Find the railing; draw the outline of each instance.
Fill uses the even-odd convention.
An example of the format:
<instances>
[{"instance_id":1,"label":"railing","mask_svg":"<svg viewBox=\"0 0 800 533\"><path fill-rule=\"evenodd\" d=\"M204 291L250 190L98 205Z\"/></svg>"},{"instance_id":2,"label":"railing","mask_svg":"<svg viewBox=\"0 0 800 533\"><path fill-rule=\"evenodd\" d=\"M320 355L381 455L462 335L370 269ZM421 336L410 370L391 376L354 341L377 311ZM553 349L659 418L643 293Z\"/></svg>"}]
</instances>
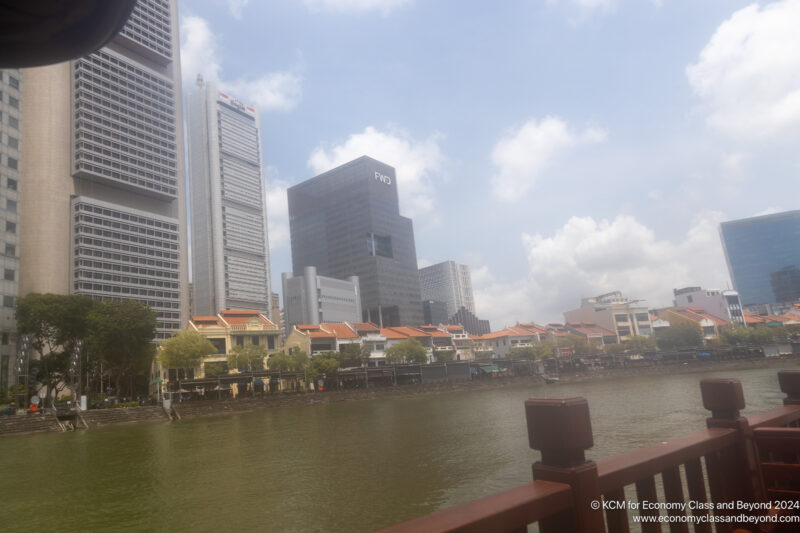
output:
<instances>
[{"instance_id":1,"label":"railing","mask_svg":"<svg viewBox=\"0 0 800 533\"><path fill-rule=\"evenodd\" d=\"M733 379L707 379L700 382L704 407L711 412L706 429L653 446L596 462L586 460L584 452L594 444L587 400L580 398L556 399L532 399L525 402L530 447L541 452L542 460L533 464L533 482L385 529L382 533L439 532L526 532L528 524L538 523L540 533L568 532L629 532L631 525L627 510L635 508L640 517L658 516L661 510L645 508L644 502L657 503L672 520L668 525L670 532L688 532L690 519L696 532L732 532L738 528L754 531L757 526L737 518L765 511L741 511L736 502L769 502L777 496L800 498L800 429L773 429L800 424L800 371L779 371L779 387L787 396L782 407L744 419L738 413L745 406L741 383ZM638 523L644 533L661 532L662 523ZM711 523L709 515L724 517L733 521Z\"/></svg>"}]
</instances>

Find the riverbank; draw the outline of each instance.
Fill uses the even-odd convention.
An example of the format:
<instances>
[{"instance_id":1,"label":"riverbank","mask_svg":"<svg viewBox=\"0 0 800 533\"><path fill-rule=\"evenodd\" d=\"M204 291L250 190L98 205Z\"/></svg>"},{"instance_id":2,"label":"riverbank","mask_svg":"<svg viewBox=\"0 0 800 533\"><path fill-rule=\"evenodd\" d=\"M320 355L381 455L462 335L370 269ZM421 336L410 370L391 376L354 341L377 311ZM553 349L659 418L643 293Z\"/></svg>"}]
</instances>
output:
<instances>
[{"instance_id":1,"label":"riverbank","mask_svg":"<svg viewBox=\"0 0 800 533\"><path fill-rule=\"evenodd\" d=\"M279 393L256 397L245 397L227 400L197 400L173 404L173 413L178 420L225 415L263 410L378 399L382 398L423 396L443 394L451 392L472 391L529 385L541 385L545 382L538 376L514 376L421 384L321 392ZM646 375L668 375L746 370L765 368L800 368L800 356L777 357L723 361L693 361L684 363L643 365L625 368L601 369L571 374L560 374L558 383L546 385L556 392L560 384L577 383L600 380L623 379ZM147 417L125 416L121 417L103 417L103 424L88 424L90 428L114 425L120 423L134 423L164 421L166 417ZM10 430L10 424L0 425L0 435L20 434ZM135 411L147 408L116 408L112 412ZM90 415L96 411L90 411L83 416ZM58 430L54 424L51 429ZM38 428L34 431L45 431ZM96 412L102 414L105 410Z\"/></svg>"}]
</instances>

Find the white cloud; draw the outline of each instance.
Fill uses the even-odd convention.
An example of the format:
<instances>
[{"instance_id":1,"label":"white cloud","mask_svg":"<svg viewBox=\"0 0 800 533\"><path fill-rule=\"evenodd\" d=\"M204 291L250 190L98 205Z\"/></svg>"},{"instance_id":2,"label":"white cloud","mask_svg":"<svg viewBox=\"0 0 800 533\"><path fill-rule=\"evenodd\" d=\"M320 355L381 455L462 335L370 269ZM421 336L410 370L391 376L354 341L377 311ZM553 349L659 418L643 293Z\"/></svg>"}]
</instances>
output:
<instances>
[{"instance_id":1,"label":"white cloud","mask_svg":"<svg viewBox=\"0 0 800 533\"><path fill-rule=\"evenodd\" d=\"M433 264L430 260L423 258L418 258L417 261L417 266L419 269L424 268Z\"/></svg>"},{"instance_id":2,"label":"white cloud","mask_svg":"<svg viewBox=\"0 0 800 533\"><path fill-rule=\"evenodd\" d=\"M250 0L225 0L228 6L229 11L234 18L241 21L242 17L243 9L246 7Z\"/></svg>"},{"instance_id":3,"label":"white cloud","mask_svg":"<svg viewBox=\"0 0 800 533\"><path fill-rule=\"evenodd\" d=\"M390 126L386 131L380 131L369 125L363 132L350 135L344 143L327 148L322 146L317 147L309 157L308 165L316 173L322 173L364 155L374 158L395 168L400 201L400 209L403 214L412 218L432 214L435 206L434 189L434 179L442 176L444 160L439 144L441 135L436 133L424 140L416 140L406 132Z\"/></svg>"},{"instance_id":4,"label":"white cloud","mask_svg":"<svg viewBox=\"0 0 800 533\"><path fill-rule=\"evenodd\" d=\"M736 12L719 26L700 54L697 62L686 67L686 75L696 94L708 105L707 124L731 136L748 139L763 138L800 127L800 32L796 30L800 24L800 0L784 0L761 6L753 4Z\"/></svg>"},{"instance_id":5,"label":"white cloud","mask_svg":"<svg viewBox=\"0 0 800 533\"><path fill-rule=\"evenodd\" d=\"M769 207L767 208L752 215L751 214L752 217L761 216L779 213L787 211L786 210L786 209L779 207Z\"/></svg>"},{"instance_id":6,"label":"white cloud","mask_svg":"<svg viewBox=\"0 0 800 533\"><path fill-rule=\"evenodd\" d=\"M491 179L493 193L499 200L513 202L519 199L531 189L543 172L569 150L581 144L601 142L607 137L605 131L597 128L587 128L578 134L569 130L568 125L558 117L547 117L542 120L531 119L518 129L512 131L498 141L492 152L492 161L498 169Z\"/></svg>"},{"instance_id":7,"label":"white cloud","mask_svg":"<svg viewBox=\"0 0 800 533\"><path fill-rule=\"evenodd\" d=\"M383 16L387 16L392 10L411 4L413 0L304 0L304 2L309 9L314 12L325 11L348 12L358 12L379 11Z\"/></svg>"},{"instance_id":8,"label":"white cloud","mask_svg":"<svg viewBox=\"0 0 800 533\"><path fill-rule=\"evenodd\" d=\"M590 217L573 217L550 237L523 234L522 241L528 260L528 276L513 283L492 283L476 289L476 305L479 316L489 318L495 330L518 321L534 320L540 322L563 321L563 312L578 307L582 298L617 290L632 298L643 299L648 307L671 305L672 289L690 285L724 288L728 277L718 233L719 213L707 213L697 219L684 237L678 242L658 239L653 231L631 216L621 215L610 221L606 220L596 221Z\"/></svg>"},{"instance_id":9,"label":"white cloud","mask_svg":"<svg viewBox=\"0 0 800 533\"><path fill-rule=\"evenodd\" d=\"M280 179L277 169L268 165L264 170L266 185L267 197L266 201L267 205L268 226L270 246L271 251L284 247L288 244L290 236L288 210L287 189L290 185L288 181Z\"/></svg>"},{"instance_id":10,"label":"white cloud","mask_svg":"<svg viewBox=\"0 0 800 533\"><path fill-rule=\"evenodd\" d=\"M220 53L217 36L213 33L208 22L201 17L189 16L181 19L181 68L184 88L189 89L195 82L197 75L201 74L206 81L216 82L219 88L230 92L238 98L250 104L254 104L262 111L287 111L292 109L299 103L302 93L300 76L291 72L275 72L264 74L255 78L227 80L222 77Z\"/></svg>"}]
</instances>

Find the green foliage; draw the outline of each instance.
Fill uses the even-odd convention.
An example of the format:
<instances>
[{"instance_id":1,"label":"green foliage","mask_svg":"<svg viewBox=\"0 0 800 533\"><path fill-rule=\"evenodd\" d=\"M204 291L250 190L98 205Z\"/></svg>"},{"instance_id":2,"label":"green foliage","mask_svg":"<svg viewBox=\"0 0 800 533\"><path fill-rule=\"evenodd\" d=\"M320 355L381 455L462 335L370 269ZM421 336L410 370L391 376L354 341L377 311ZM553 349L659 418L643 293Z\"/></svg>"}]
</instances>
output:
<instances>
[{"instance_id":1,"label":"green foliage","mask_svg":"<svg viewBox=\"0 0 800 533\"><path fill-rule=\"evenodd\" d=\"M249 344L242 346L235 346L228 355L227 358L229 368L237 368L252 371L264 368L264 361L268 354L266 346Z\"/></svg>"},{"instance_id":2,"label":"green foliage","mask_svg":"<svg viewBox=\"0 0 800 533\"><path fill-rule=\"evenodd\" d=\"M509 354L509 358L514 359L522 359L535 360L537 357L537 350L532 346L530 347L515 347L510 349Z\"/></svg>"},{"instance_id":3,"label":"green foliage","mask_svg":"<svg viewBox=\"0 0 800 533\"><path fill-rule=\"evenodd\" d=\"M147 376L155 354L155 349L152 343L157 328L156 313L149 306L133 300L97 302L88 313L89 332L88 340L92 355L101 361L110 374L116 378L116 389L118 394L122 394L120 387L127 383L135 382L137 376ZM135 395L135 390L128 390L125 395Z\"/></svg>"},{"instance_id":4,"label":"green foliage","mask_svg":"<svg viewBox=\"0 0 800 533\"><path fill-rule=\"evenodd\" d=\"M225 373L226 369L225 364L219 363L208 362L204 364L204 372L206 377L214 377Z\"/></svg>"},{"instance_id":5,"label":"green foliage","mask_svg":"<svg viewBox=\"0 0 800 533\"><path fill-rule=\"evenodd\" d=\"M435 357L438 362L449 362L454 360L456 354L455 350L435 350Z\"/></svg>"},{"instance_id":6,"label":"green foliage","mask_svg":"<svg viewBox=\"0 0 800 533\"><path fill-rule=\"evenodd\" d=\"M720 335L724 343L729 345L764 344L770 343L777 339L782 339L792 334L793 326L768 326L761 324L748 327L740 326L729 326L722 328Z\"/></svg>"},{"instance_id":7,"label":"green foliage","mask_svg":"<svg viewBox=\"0 0 800 533\"><path fill-rule=\"evenodd\" d=\"M366 345L363 346L357 343L345 344L339 355L340 366L345 368L348 367L364 366L368 364L370 353L370 348Z\"/></svg>"},{"instance_id":8,"label":"green foliage","mask_svg":"<svg viewBox=\"0 0 800 533\"><path fill-rule=\"evenodd\" d=\"M139 402L137 401L131 401L127 402L120 402L117 407L124 408L139 407Z\"/></svg>"},{"instance_id":9,"label":"green foliage","mask_svg":"<svg viewBox=\"0 0 800 533\"><path fill-rule=\"evenodd\" d=\"M283 352L271 355L268 360L268 368L271 370L287 372L297 372L302 371L308 366L309 362L308 355L303 351L299 350L295 350L288 355Z\"/></svg>"},{"instance_id":10,"label":"green foliage","mask_svg":"<svg viewBox=\"0 0 800 533\"><path fill-rule=\"evenodd\" d=\"M89 328L88 315L97 302L85 296L32 293L17 299L15 314L19 333L30 337L30 347L38 353L38 358L31 362L30 371L47 390L46 402L52 402L54 397L64 388L70 377L67 370L69 360L78 342L86 338Z\"/></svg>"},{"instance_id":11,"label":"green foliage","mask_svg":"<svg viewBox=\"0 0 800 533\"><path fill-rule=\"evenodd\" d=\"M620 354L624 352L626 348L624 344L620 343L609 343L604 345L605 353L610 354Z\"/></svg>"},{"instance_id":12,"label":"green foliage","mask_svg":"<svg viewBox=\"0 0 800 533\"><path fill-rule=\"evenodd\" d=\"M330 379L336 376L339 368L339 361L338 354L334 352L326 352L313 357L307 370L307 376L312 383L322 376L326 379Z\"/></svg>"},{"instance_id":13,"label":"green foliage","mask_svg":"<svg viewBox=\"0 0 800 533\"><path fill-rule=\"evenodd\" d=\"M386 362L390 364L415 363L424 363L428 361L427 356L427 352L420 342L415 339L410 338L386 349L385 354Z\"/></svg>"},{"instance_id":14,"label":"green foliage","mask_svg":"<svg viewBox=\"0 0 800 533\"><path fill-rule=\"evenodd\" d=\"M695 347L703 345L703 336L700 327L695 324L684 322L676 322L665 328L657 330L656 335L657 345L663 349L667 349L681 347Z\"/></svg>"},{"instance_id":15,"label":"green foliage","mask_svg":"<svg viewBox=\"0 0 800 533\"><path fill-rule=\"evenodd\" d=\"M192 330L184 330L161 343L161 349L158 355L159 361L167 368L186 368L198 366L203 357L209 355L216 353L216 349L212 343L204 336L199 332Z\"/></svg>"},{"instance_id":16,"label":"green foliage","mask_svg":"<svg viewBox=\"0 0 800 533\"><path fill-rule=\"evenodd\" d=\"M626 351L651 351L656 349L656 342L654 338L643 336L633 336L622 343Z\"/></svg>"}]
</instances>

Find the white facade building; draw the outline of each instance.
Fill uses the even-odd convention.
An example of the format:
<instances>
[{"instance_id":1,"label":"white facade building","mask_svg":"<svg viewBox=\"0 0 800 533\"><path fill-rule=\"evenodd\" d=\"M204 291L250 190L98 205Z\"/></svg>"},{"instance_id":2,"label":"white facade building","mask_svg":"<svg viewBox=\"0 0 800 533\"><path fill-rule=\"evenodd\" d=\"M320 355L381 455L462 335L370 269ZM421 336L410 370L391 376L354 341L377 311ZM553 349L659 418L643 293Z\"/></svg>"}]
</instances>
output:
<instances>
[{"instance_id":1,"label":"white facade building","mask_svg":"<svg viewBox=\"0 0 800 533\"><path fill-rule=\"evenodd\" d=\"M200 79L202 87L188 95L189 169L191 194L193 297L195 313L209 315L223 309L255 309L272 318L271 292L265 185L263 180L260 123L256 109L215 88L213 83L203 85Z\"/></svg>"},{"instance_id":2,"label":"white facade building","mask_svg":"<svg viewBox=\"0 0 800 533\"><path fill-rule=\"evenodd\" d=\"M582 299L581 307L564 313L565 323L593 323L617 334L619 341L627 340L632 336L649 336L653 334L651 321L647 307L639 304L640 300L632 300L624 297L620 291L616 291L594 297Z\"/></svg>"},{"instance_id":3,"label":"white facade building","mask_svg":"<svg viewBox=\"0 0 800 533\"><path fill-rule=\"evenodd\" d=\"M462 306L472 313L476 315L470 270L469 265L456 264L453 260L440 263L419 269L419 273L422 301L431 300L446 303L448 317L452 317Z\"/></svg>"},{"instance_id":4,"label":"white facade building","mask_svg":"<svg viewBox=\"0 0 800 533\"><path fill-rule=\"evenodd\" d=\"M288 334L294 325L315 325L326 323L358 322L361 318L362 314L360 288L358 276L350 276L347 281L318 275L315 266L304 267L303 276L295 276L291 273L282 273L282 280L284 303L284 327Z\"/></svg>"},{"instance_id":5,"label":"white facade building","mask_svg":"<svg viewBox=\"0 0 800 533\"><path fill-rule=\"evenodd\" d=\"M740 299L738 292L732 290L704 289L700 287L687 287L680 289L673 289L675 299L673 304L678 307L697 307L710 314L736 325L745 326L745 322Z\"/></svg>"}]
</instances>

